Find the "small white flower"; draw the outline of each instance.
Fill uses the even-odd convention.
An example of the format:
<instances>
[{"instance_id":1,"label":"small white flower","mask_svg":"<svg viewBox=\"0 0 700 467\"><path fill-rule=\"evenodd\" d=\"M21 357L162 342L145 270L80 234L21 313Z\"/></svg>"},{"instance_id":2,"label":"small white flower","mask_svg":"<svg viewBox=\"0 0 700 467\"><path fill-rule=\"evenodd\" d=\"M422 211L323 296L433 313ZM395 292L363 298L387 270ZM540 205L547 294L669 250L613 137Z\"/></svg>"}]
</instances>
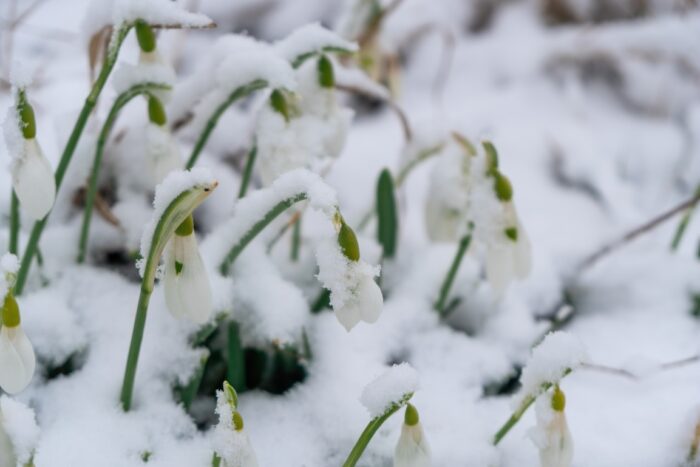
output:
<instances>
[{"instance_id":1,"label":"small white flower","mask_svg":"<svg viewBox=\"0 0 700 467\"><path fill-rule=\"evenodd\" d=\"M14 160L11 168L13 187L22 207L27 214L36 220L43 219L51 209L55 200L56 188L54 174L50 164L44 155L36 139L32 138L23 140L24 149L22 155Z\"/></svg>"},{"instance_id":2,"label":"small white flower","mask_svg":"<svg viewBox=\"0 0 700 467\"><path fill-rule=\"evenodd\" d=\"M196 323L204 323L208 321L211 315L212 307L212 297L207 273L199 251L193 228L185 236L175 233L168 243L165 254L164 288L166 304L171 313L178 318L185 317Z\"/></svg>"},{"instance_id":3,"label":"small white flower","mask_svg":"<svg viewBox=\"0 0 700 467\"><path fill-rule=\"evenodd\" d=\"M506 223L507 227L500 233L496 233L496 239L492 239L488 242L487 249L486 270L488 279L496 293L500 295L513 279L524 279L529 275L532 265L530 241L523 226L517 218L512 203L507 203L505 206L506 216L512 220Z\"/></svg>"},{"instance_id":4,"label":"small white flower","mask_svg":"<svg viewBox=\"0 0 700 467\"><path fill-rule=\"evenodd\" d=\"M9 394L16 394L23 390L29 383L33 376L36 362L33 348L31 343L24 333L20 325L19 309L15 300L12 296L6 295L2 311L2 326L0 330L0 387Z\"/></svg>"},{"instance_id":5,"label":"small white flower","mask_svg":"<svg viewBox=\"0 0 700 467\"><path fill-rule=\"evenodd\" d=\"M546 393L539 397L536 404L537 425L529 433L532 440L539 449L539 454L541 467L570 467L573 457L573 440L568 427L564 410L565 404L564 393L556 386L553 392Z\"/></svg>"},{"instance_id":6,"label":"small white flower","mask_svg":"<svg viewBox=\"0 0 700 467\"><path fill-rule=\"evenodd\" d=\"M394 457L394 467L431 467L431 452L421 424L419 420L418 412L413 405L407 404L402 431L395 450Z\"/></svg>"},{"instance_id":7,"label":"small white flower","mask_svg":"<svg viewBox=\"0 0 700 467\"><path fill-rule=\"evenodd\" d=\"M357 324L361 321L369 323L373 323L377 321L382 310L383 304L383 298L381 290L372 277L367 275L361 277L357 286L353 292L353 296L340 307L335 309L335 313L339 322L349 331Z\"/></svg>"},{"instance_id":8,"label":"small white flower","mask_svg":"<svg viewBox=\"0 0 700 467\"><path fill-rule=\"evenodd\" d=\"M222 466L229 467L258 467L257 458L249 438L244 429L243 419L240 413L237 411L236 402L226 397L225 391L217 391L217 403L216 412L219 417L219 422L214 431L214 447L216 454L222 459Z\"/></svg>"},{"instance_id":9,"label":"small white flower","mask_svg":"<svg viewBox=\"0 0 700 467\"><path fill-rule=\"evenodd\" d=\"M170 172L177 170L181 170L183 165L179 146L174 139L167 125L162 126L151 122L149 122L146 128L147 160L150 166L150 172L154 186L160 184Z\"/></svg>"}]
</instances>

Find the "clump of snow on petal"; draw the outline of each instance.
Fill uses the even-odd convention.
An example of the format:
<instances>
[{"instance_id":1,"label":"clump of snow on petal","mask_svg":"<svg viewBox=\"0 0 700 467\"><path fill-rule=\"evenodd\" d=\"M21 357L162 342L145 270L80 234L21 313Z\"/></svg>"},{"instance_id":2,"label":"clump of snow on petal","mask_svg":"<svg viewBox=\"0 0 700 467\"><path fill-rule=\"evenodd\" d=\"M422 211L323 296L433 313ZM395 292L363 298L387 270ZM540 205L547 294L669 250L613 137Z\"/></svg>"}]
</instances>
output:
<instances>
[{"instance_id":1,"label":"clump of snow on petal","mask_svg":"<svg viewBox=\"0 0 700 467\"><path fill-rule=\"evenodd\" d=\"M320 52L327 48L341 49L349 51L356 51L358 48L356 44L345 39L336 33L323 27L318 23L310 23L295 30L283 40L277 42L275 46L281 55L290 62L305 54Z\"/></svg>"},{"instance_id":2,"label":"clump of snow on petal","mask_svg":"<svg viewBox=\"0 0 700 467\"><path fill-rule=\"evenodd\" d=\"M6 117L3 123L3 134L8 153L10 160L10 164L13 164L24 157L26 149L25 148L25 141L21 129L20 129L23 124L17 111L15 104L13 103L8 109Z\"/></svg>"},{"instance_id":3,"label":"clump of snow on petal","mask_svg":"<svg viewBox=\"0 0 700 467\"><path fill-rule=\"evenodd\" d=\"M224 461L225 465L233 467L251 467L257 465L257 461L251 447L250 441L247 434L244 430L236 431L233 421L233 411L223 391L219 390L217 393L217 403L215 411L219 417L219 422L214 430L213 439L213 446L214 450Z\"/></svg>"},{"instance_id":4,"label":"clump of snow on petal","mask_svg":"<svg viewBox=\"0 0 700 467\"><path fill-rule=\"evenodd\" d=\"M204 168L195 168L190 171L174 171L169 174L162 183L157 186L153 205L154 209L150 222L146 225L142 234L140 252L142 258L147 258L151 247L151 241L157 225L164 212L177 196L190 189L215 183L215 179L210 171ZM138 266L140 274L144 274L145 261L139 261Z\"/></svg>"},{"instance_id":5,"label":"clump of snow on petal","mask_svg":"<svg viewBox=\"0 0 700 467\"><path fill-rule=\"evenodd\" d=\"M217 82L218 86L230 92L244 85L257 80L265 80L271 88L295 89L295 82L294 71L288 63L277 56L270 47L265 45L236 53L222 63L217 72Z\"/></svg>"},{"instance_id":6,"label":"clump of snow on petal","mask_svg":"<svg viewBox=\"0 0 700 467\"><path fill-rule=\"evenodd\" d=\"M338 64L334 64L336 86L339 86L354 89L373 97L380 99L387 100L391 98L389 90L384 86L375 81L364 71L358 68L352 68L344 66Z\"/></svg>"},{"instance_id":7,"label":"clump of snow on petal","mask_svg":"<svg viewBox=\"0 0 700 467\"><path fill-rule=\"evenodd\" d=\"M540 344L533 349L531 358L523 370L520 381L522 386L520 392L515 401L517 406L528 396L537 397L542 391L542 385L546 383L555 384L570 370L574 370L589 359L585 348L580 340L572 334L562 331L557 331L548 334Z\"/></svg>"},{"instance_id":8,"label":"clump of snow on petal","mask_svg":"<svg viewBox=\"0 0 700 467\"><path fill-rule=\"evenodd\" d=\"M360 398L360 402L366 407L372 417L375 418L380 416L394 405L405 402L407 396L415 392L419 386L419 379L417 371L407 363L402 363L391 367L365 387Z\"/></svg>"},{"instance_id":9,"label":"clump of snow on petal","mask_svg":"<svg viewBox=\"0 0 700 467\"><path fill-rule=\"evenodd\" d=\"M10 439L17 457L18 465L24 465L28 463L32 457L39 437L40 432L36 422L34 411L30 408L23 404L14 400L4 394L0 399L0 423Z\"/></svg>"},{"instance_id":10,"label":"clump of snow on petal","mask_svg":"<svg viewBox=\"0 0 700 467\"><path fill-rule=\"evenodd\" d=\"M0 260L0 299L2 299L13 285L14 277L19 269L19 262L16 255L9 253L5 253Z\"/></svg>"},{"instance_id":11,"label":"clump of snow on petal","mask_svg":"<svg viewBox=\"0 0 700 467\"><path fill-rule=\"evenodd\" d=\"M13 87L19 89L23 89L28 87L32 84L35 71L34 67L31 66L25 62L19 61L13 61L10 76L10 82Z\"/></svg>"},{"instance_id":12,"label":"clump of snow on petal","mask_svg":"<svg viewBox=\"0 0 700 467\"><path fill-rule=\"evenodd\" d=\"M213 24L213 20L203 14L190 12L180 7L178 3L167 0L117 0L114 6L113 19L115 24L119 24L123 22L131 22L141 19L151 24L166 26L166 25L188 27L196 28L209 26Z\"/></svg>"}]
</instances>

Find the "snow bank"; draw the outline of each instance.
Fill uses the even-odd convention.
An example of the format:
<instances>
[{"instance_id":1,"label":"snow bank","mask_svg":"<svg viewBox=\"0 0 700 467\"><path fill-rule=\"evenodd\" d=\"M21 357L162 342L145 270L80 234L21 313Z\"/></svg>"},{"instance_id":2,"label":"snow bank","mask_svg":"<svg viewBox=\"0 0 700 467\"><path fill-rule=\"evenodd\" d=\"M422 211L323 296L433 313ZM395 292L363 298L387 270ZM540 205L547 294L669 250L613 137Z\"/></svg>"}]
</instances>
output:
<instances>
[{"instance_id":1,"label":"snow bank","mask_svg":"<svg viewBox=\"0 0 700 467\"><path fill-rule=\"evenodd\" d=\"M352 52L358 50L357 45L343 38L337 34L325 28L318 23L313 23L302 26L295 30L288 36L274 45L280 55L288 61L292 63L296 62L299 58L308 54L318 53L328 49L338 49Z\"/></svg>"},{"instance_id":2,"label":"snow bank","mask_svg":"<svg viewBox=\"0 0 700 467\"><path fill-rule=\"evenodd\" d=\"M24 465L28 463L32 457L39 438L40 431L36 421L34 411L25 405L12 399L7 394L0 397L0 424L8 436L12 443L17 460L19 465Z\"/></svg>"}]
</instances>

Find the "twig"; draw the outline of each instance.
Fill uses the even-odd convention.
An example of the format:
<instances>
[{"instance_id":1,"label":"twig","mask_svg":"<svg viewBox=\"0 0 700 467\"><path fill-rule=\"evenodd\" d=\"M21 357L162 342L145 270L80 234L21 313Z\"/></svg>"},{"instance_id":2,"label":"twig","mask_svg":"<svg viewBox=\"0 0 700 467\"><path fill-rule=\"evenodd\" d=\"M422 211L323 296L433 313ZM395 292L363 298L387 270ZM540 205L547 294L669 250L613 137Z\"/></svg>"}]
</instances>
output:
<instances>
[{"instance_id":1,"label":"twig","mask_svg":"<svg viewBox=\"0 0 700 467\"><path fill-rule=\"evenodd\" d=\"M601 259L611 253L635 239L639 236L649 231L658 226L675 215L697 204L700 199L700 193L696 193L692 198L688 199L630 231L618 239L605 245L589 256L579 265L578 270L579 273L591 267Z\"/></svg>"},{"instance_id":2,"label":"twig","mask_svg":"<svg viewBox=\"0 0 700 467\"><path fill-rule=\"evenodd\" d=\"M178 23L169 24L165 24L155 23L156 24L149 23L149 27L156 29L212 29L217 27L217 25L214 21L205 25L199 26L185 25Z\"/></svg>"},{"instance_id":3,"label":"twig","mask_svg":"<svg viewBox=\"0 0 700 467\"><path fill-rule=\"evenodd\" d=\"M580 368L584 369L596 371L606 373L623 377L634 380L639 379L636 375L629 371L624 369L615 368L597 364L589 363L583 363Z\"/></svg>"}]
</instances>

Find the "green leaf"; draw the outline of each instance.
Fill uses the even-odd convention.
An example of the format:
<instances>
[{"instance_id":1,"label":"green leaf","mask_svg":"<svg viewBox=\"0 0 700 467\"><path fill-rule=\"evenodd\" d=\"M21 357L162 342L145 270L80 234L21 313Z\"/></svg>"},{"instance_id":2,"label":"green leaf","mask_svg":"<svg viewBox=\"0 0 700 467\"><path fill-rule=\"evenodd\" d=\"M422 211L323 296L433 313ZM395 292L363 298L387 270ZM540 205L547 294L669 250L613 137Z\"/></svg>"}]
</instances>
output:
<instances>
[{"instance_id":1,"label":"green leaf","mask_svg":"<svg viewBox=\"0 0 700 467\"><path fill-rule=\"evenodd\" d=\"M383 246L384 256L390 258L394 256L396 250L398 229L398 218L394 193L394 183L391 174L388 169L384 169L381 173L378 179L376 193L376 204L378 224L377 235L378 242Z\"/></svg>"}]
</instances>

